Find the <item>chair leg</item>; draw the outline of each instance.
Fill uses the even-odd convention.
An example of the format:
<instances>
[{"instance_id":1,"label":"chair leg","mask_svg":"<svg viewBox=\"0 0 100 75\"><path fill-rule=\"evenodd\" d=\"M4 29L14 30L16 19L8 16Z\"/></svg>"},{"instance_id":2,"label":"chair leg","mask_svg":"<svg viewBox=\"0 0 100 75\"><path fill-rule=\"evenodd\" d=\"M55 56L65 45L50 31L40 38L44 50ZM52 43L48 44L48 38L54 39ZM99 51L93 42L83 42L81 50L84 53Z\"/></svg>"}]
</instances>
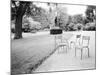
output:
<instances>
[{"instance_id":1,"label":"chair leg","mask_svg":"<svg viewBox=\"0 0 100 75\"><path fill-rule=\"evenodd\" d=\"M61 54L62 50L62 45L59 50Z\"/></svg>"},{"instance_id":2,"label":"chair leg","mask_svg":"<svg viewBox=\"0 0 100 75\"><path fill-rule=\"evenodd\" d=\"M56 36L54 40L55 46L56 49L56 43L57 45L56 40Z\"/></svg>"},{"instance_id":3,"label":"chair leg","mask_svg":"<svg viewBox=\"0 0 100 75\"><path fill-rule=\"evenodd\" d=\"M70 43L69 49L72 49L72 45L71 47L72 43Z\"/></svg>"},{"instance_id":4,"label":"chair leg","mask_svg":"<svg viewBox=\"0 0 100 75\"><path fill-rule=\"evenodd\" d=\"M75 57L76 55L76 47L75 49Z\"/></svg>"},{"instance_id":5,"label":"chair leg","mask_svg":"<svg viewBox=\"0 0 100 75\"><path fill-rule=\"evenodd\" d=\"M69 49L72 49L73 47L73 45L75 45L74 41L73 43L72 41L69 45Z\"/></svg>"},{"instance_id":6,"label":"chair leg","mask_svg":"<svg viewBox=\"0 0 100 75\"><path fill-rule=\"evenodd\" d=\"M67 52L68 47L66 45L66 54Z\"/></svg>"},{"instance_id":7,"label":"chair leg","mask_svg":"<svg viewBox=\"0 0 100 75\"><path fill-rule=\"evenodd\" d=\"M59 52L59 46L58 48L58 54Z\"/></svg>"},{"instance_id":8,"label":"chair leg","mask_svg":"<svg viewBox=\"0 0 100 75\"><path fill-rule=\"evenodd\" d=\"M63 50L64 53L64 46L62 46Z\"/></svg>"},{"instance_id":9,"label":"chair leg","mask_svg":"<svg viewBox=\"0 0 100 75\"><path fill-rule=\"evenodd\" d=\"M67 48L68 50L71 49L68 43Z\"/></svg>"},{"instance_id":10,"label":"chair leg","mask_svg":"<svg viewBox=\"0 0 100 75\"><path fill-rule=\"evenodd\" d=\"M62 52L63 50L62 51L63 47L64 46L59 46L58 53Z\"/></svg>"},{"instance_id":11,"label":"chair leg","mask_svg":"<svg viewBox=\"0 0 100 75\"><path fill-rule=\"evenodd\" d=\"M82 59L83 49L81 49L81 61Z\"/></svg>"},{"instance_id":12,"label":"chair leg","mask_svg":"<svg viewBox=\"0 0 100 75\"><path fill-rule=\"evenodd\" d=\"M89 52L89 48L87 48L88 50L88 57L90 57Z\"/></svg>"}]
</instances>

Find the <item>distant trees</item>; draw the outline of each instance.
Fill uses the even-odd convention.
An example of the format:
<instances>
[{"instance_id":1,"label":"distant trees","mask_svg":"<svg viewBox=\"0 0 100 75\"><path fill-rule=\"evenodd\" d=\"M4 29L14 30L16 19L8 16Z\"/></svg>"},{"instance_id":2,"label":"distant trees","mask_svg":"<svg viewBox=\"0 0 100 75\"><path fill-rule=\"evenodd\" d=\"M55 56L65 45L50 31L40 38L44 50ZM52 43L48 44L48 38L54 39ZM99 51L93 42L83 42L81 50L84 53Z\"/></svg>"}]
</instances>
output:
<instances>
[{"instance_id":1,"label":"distant trees","mask_svg":"<svg viewBox=\"0 0 100 75\"><path fill-rule=\"evenodd\" d=\"M96 30L96 6L93 6L91 5L87 7L85 14L86 14L85 23L84 30Z\"/></svg>"},{"instance_id":2,"label":"distant trees","mask_svg":"<svg viewBox=\"0 0 100 75\"><path fill-rule=\"evenodd\" d=\"M84 17L80 14L76 15L70 17L70 21L68 26L68 30L72 31L75 30L73 31L78 30L82 30L84 25Z\"/></svg>"},{"instance_id":3,"label":"distant trees","mask_svg":"<svg viewBox=\"0 0 100 75\"><path fill-rule=\"evenodd\" d=\"M15 27L12 27L16 29L12 31L15 32L15 36L14 39L18 39L22 38L22 31L23 25L27 27L28 27L32 26L33 29L42 29L42 30L46 28L48 28L49 29L52 25L53 27L55 23L54 22L55 18L57 18L57 26L58 26L64 30L73 30L71 31L76 30L93 30L97 29L95 28L96 12L95 14L96 10L96 7L94 6L87 6L87 8L85 14L87 16L83 16L82 14L73 15L73 16L67 14L67 12L66 8L62 7L58 6L60 7L56 7L59 5L57 4L53 4L54 8L52 10L51 5L52 4L48 3L46 4L50 7L49 10L45 10L44 8L40 7L39 7L32 2L24 1L14 1L12 0L11 3L12 3L11 10L11 20L14 20L15 24ZM25 17L25 16L29 18L27 20ZM57 14L54 13L58 12L57 13Z\"/></svg>"},{"instance_id":4,"label":"distant trees","mask_svg":"<svg viewBox=\"0 0 100 75\"><path fill-rule=\"evenodd\" d=\"M23 16L22 25L22 31L25 32L29 32L30 30L30 21L32 21L28 19L30 18L26 15Z\"/></svg>"},{"instance_id":5,"label":"distant trees","mask_svg":"<svg viewBox=\"0 0 100 75\"><path fill-rule=\"evenodd\" d=\"M69 20L69 16L65 13L61 12L59 16L58 17L58 23L59 27L63 28L64 30Z\"/></svg>"},{"instance_id":6,"label":"distant trees","mask_svg":"<svg viewBox=\"0 0 100 75\"><path fill-rule=\"evenodd\" d=\"M67 30L70 31L83 30L96 30L96 22L95 24L96 18L96 6L87 6L86 13L85 11L85 16L81 15L83 14L78 14L71 16L66 13L62 12L61 10L60 15L58 18L58 19L59 25L58 23L59 27L60 27L67 31Z\"/></svg>"},{"instance_id":7,"label":"distant trees","mask_svg":"<svg viewBox=\"0 0 100 75\"><path fill-rule=\"evenodd\" d=\"M72 18L72 22L75 24L79 23L83 24L84 20L82 14L77 14L79 15L74 15Z\"/></svg>"},{"instance_id":8,"label":"distant trees","mask_svg":"<svg viewBox=\"0 0 100 75\"><path fill-rule=\"evenodd\" d=\"M56 26L58 26L64 30L66 30L66 27L70 21L70 17L67 13L66 10L67 12L66 8L62 7L58 7L57 10L57 15L55 19L56 20L57 20Z\"/></svg>"},{"instance_id":9,"label":"distant trees","mask_svg":"<svg viewBox=\"0 0 100 75\"><path fill-rule=\"evenodd\" d=\"M96 17L96 6L88 6L85 13L86 15L86 23L92 22L95 21Z\"/></svg>"},{"instance_id":10,"label":"distant trees","mask_svg":"<svg viewBox=\"0 0 100 75\"><path fill-rule=\"evenodd\" d=\"M80 14L72 16L71 17L71 21L69 25L68 26L68 30L72 31L79 30L96 30L96 22L95 24L96 18L96 7L94 6L87 6L86 13L85 11L85 16L83 16Z\"/></svg>"},{"instance_id":11,"label":"distant trees","mask_svg":"<svg viewBox=\"0 0 100 75\"><path fill-rule=\"evenodd\" d=\"M33 17L34 21L37 21L41 23L41 29L46 28L46 27L49 28L49 22L50 24L49 20L48 13L46 13L46 11L44 9L40 8L36 8L36 10L39 9L39 13L38 11L37 13L32 15L32 19Z\"/></svg>"},{"instance_id":12,"label":"distant trees","mask_svg":"<svg viewBox=\"0 0 100 75\"><path fill-rule=\"evenodd\" d=\"M88 31L95 31L96 29L96 23L95 22L91 22L89 23L88 23L85 25L83 30Z\"/></svg>"}]
</instances>

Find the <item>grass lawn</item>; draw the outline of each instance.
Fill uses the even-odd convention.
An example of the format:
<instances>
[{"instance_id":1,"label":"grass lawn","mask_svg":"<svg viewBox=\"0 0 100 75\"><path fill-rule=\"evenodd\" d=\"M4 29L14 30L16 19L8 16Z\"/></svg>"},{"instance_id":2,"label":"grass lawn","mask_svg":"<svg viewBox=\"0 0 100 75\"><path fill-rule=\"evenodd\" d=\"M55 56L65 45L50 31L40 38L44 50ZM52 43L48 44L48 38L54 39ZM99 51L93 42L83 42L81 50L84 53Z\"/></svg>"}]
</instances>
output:
<instances>
[{"instance_id":1,"label":"grass lawn","mask_svg":"<svg viewBox=\"0 0 100 75\"><path fill-rule=\"evenodd\" d=\"M33 66L35 66L35 63L36 65L39 61L40 60L47 56L54 50L54 45L55 47L54 42L54 36L50 35L47 31L47 33L44 32L44 33L39 32L41 33L33 34L28 33L30 34L28 34L24 33L23 36L26 36L22 39L14 40L11 41L11 67L12 73L27 73L28 70L29 72L29 68ZM69 35L69 37L73 36L71 34L67 34L67 38Z\"/></svg>"}]
</instances>

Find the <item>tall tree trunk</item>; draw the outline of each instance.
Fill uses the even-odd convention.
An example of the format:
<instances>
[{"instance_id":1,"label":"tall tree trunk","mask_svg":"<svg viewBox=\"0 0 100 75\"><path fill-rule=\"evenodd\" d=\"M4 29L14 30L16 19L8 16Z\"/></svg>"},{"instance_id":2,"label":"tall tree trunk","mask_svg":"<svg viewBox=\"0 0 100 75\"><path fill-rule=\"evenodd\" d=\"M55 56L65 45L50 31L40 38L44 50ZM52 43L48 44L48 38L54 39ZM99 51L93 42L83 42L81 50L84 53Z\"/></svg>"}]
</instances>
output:
<instances>
[{"instance_id":1,"label":"tall tree trunk","mask_svg":"<svg viewBox=\"0 0 100 75\"><path fill-rule=\"evenodd\" d=\"M22 1L22 3L21 1L19 7L16 8L16 15L15 28L15 35L14 39L18 39L22 38L22 20L23 16L26 11L26 10L28 7L30 3L30 2L25 3L25 2ZM15 4L15 6L16 6L16 5Z\"/></svg>"},{"instance_id":2,"label":"tall tree trunk","mask_svg":"<svg viewBox=\"0 0 100 75\"><path fill-rule=\"evenodd\" d=\"M21 15L17 15L19 16L16 16L15 29L15 35L14 39L18 39L22 38L22 17L24 16Z\"/></svg>"}]
</instances>

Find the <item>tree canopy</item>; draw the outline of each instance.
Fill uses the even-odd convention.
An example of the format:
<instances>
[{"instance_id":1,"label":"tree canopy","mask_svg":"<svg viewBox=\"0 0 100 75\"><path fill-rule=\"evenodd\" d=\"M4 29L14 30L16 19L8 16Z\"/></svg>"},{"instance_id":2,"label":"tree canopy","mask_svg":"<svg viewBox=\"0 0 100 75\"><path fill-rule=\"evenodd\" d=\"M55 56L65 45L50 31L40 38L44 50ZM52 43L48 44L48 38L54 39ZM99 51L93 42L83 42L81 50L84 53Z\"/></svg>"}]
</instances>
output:
<instances>
[{"instance_id":1,"label":"tree canopy","mask_svg":"<svg viewBox=\"0 0 100 75\"><path fill-rule=\"evenodd\" d=\"M86 13L86 18L87 24L89 22L93 22L96 18L96 6L88 6L85 13Z\"/></svg>"}]
</instances>

